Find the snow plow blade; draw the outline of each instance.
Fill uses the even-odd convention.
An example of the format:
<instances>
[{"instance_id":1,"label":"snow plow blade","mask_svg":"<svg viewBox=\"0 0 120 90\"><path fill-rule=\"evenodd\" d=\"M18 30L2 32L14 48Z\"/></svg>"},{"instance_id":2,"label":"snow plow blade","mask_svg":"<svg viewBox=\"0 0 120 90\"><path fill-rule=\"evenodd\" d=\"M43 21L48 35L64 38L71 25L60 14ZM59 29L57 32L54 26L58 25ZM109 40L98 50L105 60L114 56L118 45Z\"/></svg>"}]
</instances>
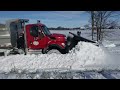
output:
<instances>
[{"instance_id":1,"label":"snow plow blade","mask_svg":"<svg viewBox=\"0 0 120 90\"><path fill-rule=\"evenodd\" d=\"M73 39L77 41L82 41L87 42L96 43L96 42L82 37L70 32L68 32L74 36Z\"/></svg>"},{"instance_id":2,"label":"snow plow blade","mask_svg":"<svg viewBox=\"0 0 120 90\"><path fill-rule=\"evenodd\" d=\"M74 36L72 37L67 37L67 45L66 50L68 51L75 47L78 43L78 42L82 41L85 42L96 43L96 42L82 37L70 32L68 32ZM95 45L98 46L100 45Z\"/></svg>"}]
</instances>

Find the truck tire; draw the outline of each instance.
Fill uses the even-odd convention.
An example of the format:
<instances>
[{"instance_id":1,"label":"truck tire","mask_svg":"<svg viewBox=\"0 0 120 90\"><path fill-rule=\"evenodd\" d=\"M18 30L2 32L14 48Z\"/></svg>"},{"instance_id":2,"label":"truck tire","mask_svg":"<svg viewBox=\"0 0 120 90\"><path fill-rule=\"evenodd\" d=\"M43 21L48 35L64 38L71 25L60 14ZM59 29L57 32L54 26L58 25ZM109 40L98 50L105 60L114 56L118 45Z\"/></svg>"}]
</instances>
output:
<instances>
[{"instance_id":1,"label":"truck tire","mask_svg":"<svg viewBox=\"0 0 120 90\"><path fill-rule=\"evenodd\" d=\"M54 54L52 53L57 54L61 54L61 53L59 50L55 49L50 49L52 50L48 50L47 53L48 54Z\"/></svg>"},{"instance_id":2,"label":"truck tire","mask_svg":"<svg viewBox=\"0 0 120 90\"><path fill-rule=\"evenodd\" d=\"M50 45L50 46L43 49L42 48L42 53L45 54L49 54L53 53L60 54L66 54L66 50L61 48L60 46L53 44L54 45Z\"/></svg>"},{"instance_id":3,"label":"truck tire","mask_svg":"<svg viewBox=\"0 0 120 90\"><path fill-rule=\"evenodd\" d=\"M59 50L54 48L44 48L42 51L43 54L50 54L54 53L58 54L62 54L63 53Z\"/></svg>"}]
</instances>

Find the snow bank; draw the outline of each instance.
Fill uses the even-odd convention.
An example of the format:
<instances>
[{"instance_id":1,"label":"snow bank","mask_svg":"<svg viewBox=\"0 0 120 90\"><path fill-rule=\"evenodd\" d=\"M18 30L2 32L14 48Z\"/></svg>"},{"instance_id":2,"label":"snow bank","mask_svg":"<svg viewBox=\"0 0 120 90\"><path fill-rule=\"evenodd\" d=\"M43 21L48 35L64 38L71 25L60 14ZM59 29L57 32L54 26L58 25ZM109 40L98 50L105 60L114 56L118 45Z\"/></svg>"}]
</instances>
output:
<instances>
[{"instance_id":1,"label":"snow bank","mask_svg":"<svg viewBox=\"0 0 120 90\"><path fill-rule=\"evenodd\" d=\"M83 42L79 42L77 46L75 48L71 50L69 54L64 54L66 55L60 54L53 54L49 55L49 54L29 55L19 55L3 57L0 57L0 72L10 72L12 70L18 70L20 72L24 70L26 70L30 72L36 72L38 70L48 70L61 69L80 70L84 70L89 69L87 70L101 69L109 67L109 65L113 64L116 68L115 63L114 64L113 63L112 59L109 59L105 51L100 47L98 47L90 43ZM120 65L120 62L118 62L118 65ZM110 67L110 68L114 68L112 67Z\"/></svg>"},{"instance_id":2,"label":"snow bank","mask_svg":"<svg viewBox=\"0 0 120 90\"><path fill-rule=\"evenodd\" d=\"M115 44L111 44L109 45L104 46L107 47L111 47L109 48L113 47L117 47L116 46Z\"/></svg>"},{"instance_id":3,"label":"snow bank","mask_svg":"<svg viewBox=\"0 0 120 90\"><path fill-rule=\"evenodd\" d=\"M0 35L1 36L10 36L10 34L3 34L5 35Z\"/></svg>"},{"instance_id":4,"label":"snow bank","mask_svg":"<svg viewBox=\"0 0 120 90\"><path fill-rule=\"evenodd\" d=\"M111 41L105 40L102 41L103 46L109 48L116 47L116 43Z\"/></svg>"},{"instance_id":5,"label":"snow bank","mask_svg":"<svg viewBox=\"0 0 120 90\"><path fill-rule=\"evenodd\" d=\"M74 48L76 49L72 50L72 52L75 51L76 55L77 59L78 58L76 62L73 64L73 68L76 69L77 69L88 66L93 66L93 67L97 65L98 67L98 65L102 65L105 61L106 59L106 55L103 49L94 45L90 43L82 42L81 42Z\"/></svg>"}]
</instances>

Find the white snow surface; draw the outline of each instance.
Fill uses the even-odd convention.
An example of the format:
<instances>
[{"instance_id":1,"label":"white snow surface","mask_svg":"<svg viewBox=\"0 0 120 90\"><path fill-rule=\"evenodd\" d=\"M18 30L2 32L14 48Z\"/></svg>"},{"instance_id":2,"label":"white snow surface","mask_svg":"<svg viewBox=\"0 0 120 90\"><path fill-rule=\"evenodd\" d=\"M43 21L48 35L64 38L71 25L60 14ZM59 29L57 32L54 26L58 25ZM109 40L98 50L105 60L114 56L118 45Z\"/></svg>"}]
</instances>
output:
<instances>
[{"instance_id":1,"label":"white snow surface","mask_svg":"<svg viewBox=\"0 0 120 90\"><path fill-rule=\"evenodd\" d=\"M39 70L43 69L45 70L56 69L61 69L80 70L92 70L113 69L119 69L120 63L119 57L116 56L116 59L113 58L112 55L108 54L106 50L101 46L102 47L98 47L90 43L83 42L79 42L77 46L71 50L68 54L45 54L33 55L35 54L29 55L16 55L12 56L0 57L0 72L9 72L14 69L20 70L20 71L24 70L28 70L30 72L36 72L34 71Z\"/></svg>"},{"instance_id":2,"label":"white snow surface","mask_svg":"<svg viewBox=\"0 0 120 90\"><path fill-rule=\"evenodd\" d=\"M110 29L106 30L108 29L104 30L105 32L104 33L104 37L102 43L104 46L105 48L106 46L106 49L110 52L115 54L119 54L120 56L120 29L114 29L108 30Z\"/></svg>"},{"instance_id":3,"label":"white snow surface","mask_svg":"<svg viewBox=\"0 0 120 90\"><path fill-rule=\"evenodd\" d=\"M10 38L10 34L3 34L5 35L0 35L1 36L9 36Z\"/></svg>"},{"instance_id":4,"label":"white snow surface","mask_svg":"<svg viewBox=\"0 0 120 90\"><path fill-rule=\"evenodd\" d=\"M114 44L106 45L104 46L106 47L115 47L117 46L113 43Z\"/></svg>"}]
</instances>

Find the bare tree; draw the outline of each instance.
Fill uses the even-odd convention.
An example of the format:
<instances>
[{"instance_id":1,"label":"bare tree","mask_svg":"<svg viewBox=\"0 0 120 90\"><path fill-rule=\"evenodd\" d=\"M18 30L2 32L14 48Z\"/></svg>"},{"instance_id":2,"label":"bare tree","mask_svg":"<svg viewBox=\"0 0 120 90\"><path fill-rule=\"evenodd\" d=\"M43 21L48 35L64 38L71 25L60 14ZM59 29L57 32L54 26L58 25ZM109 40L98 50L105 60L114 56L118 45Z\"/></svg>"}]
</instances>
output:
<instances>
[{"instance_id":1,"label":"bare tree","mask_svg":"<svg viewBox=\"0 0 120 90\"><path fill-rule=\"evenodd\" d=\"M112 20L108 21L108 22L105 27L109 28L110 29L114 29L119 26L118 23L118 21L117 20L111 21Z\"/></svg>"},{"instance_id":2,"label":"bare tree","mask_svg":"<svg viewBox=\"0 0 120 90\"><path fill-rule=\"evenodd\" d=\"M91 11L91 15L92 25L92 40L93 40L94 28L94 11Z\"/></svg>"},{"instance_id":3,"label":"bare tree","mask_svg":"<svg viewBox=\"0 0 120 90\"><path fill-rule=\"evenodd\" d=\"M90 28L89 24L85 24L87 25L84 25L85 29L90 29Z\"/></svg>"},{"instance_id":4,"label":"bare tree","mask_svg":"<svg viewBox=\"0 0 120 90\"><path fill-rule=\"evenodd\" d=\"M113 17L120 14L115 11L88 11L89 14L91 14L91 18L89 19L91 19L92 31L92 40L93 38L94 27L96 27L97 35L97 41L102 39L101 35L102 33L102 29L107 27L105 26L108 24L108 20L111 18L109 17Z\"/></svg>"},{"instance_id":5,"label":"bare tree","mask_svg":"<svg viewBox=\"0 0 120 90\"><path fill-rule=\"evenodd\" d=\"M94 11L87 11L87 13L91 15L90 18L90 20L89 21L92 27L91 26L92 32L92 41L94 38L93 39L94 29Z\"/></svg>"}]
</instances>

